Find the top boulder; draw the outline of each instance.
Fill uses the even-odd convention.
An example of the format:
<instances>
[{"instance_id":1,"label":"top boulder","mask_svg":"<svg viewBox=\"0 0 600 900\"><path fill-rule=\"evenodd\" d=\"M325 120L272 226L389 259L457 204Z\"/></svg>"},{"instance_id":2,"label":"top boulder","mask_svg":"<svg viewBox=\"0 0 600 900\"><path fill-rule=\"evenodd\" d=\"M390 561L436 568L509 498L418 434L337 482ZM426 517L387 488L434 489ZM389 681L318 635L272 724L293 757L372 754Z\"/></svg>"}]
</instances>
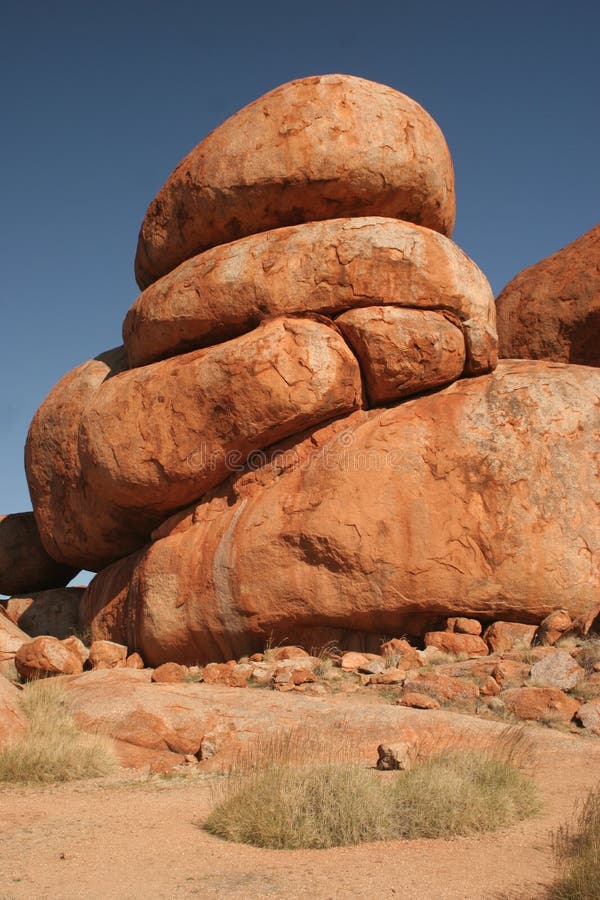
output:
<instances>
[{"instance_id":1,"label":"top boulder","mask_svg":"<svg viewBox=\"0 0 600 900\"><path fill-rule=\"evenodd\" d=\"M386 216L414 222L451 237L455 215L454 176L449 150L439 126L417 102L389 87L347 75L325 75L293 81L273 90L236 113L204 139L178 165L147 210L139 236L134 272L142 290L185 260L213 246L278 227L344 216Z\"/></svg>"}]
</instances>

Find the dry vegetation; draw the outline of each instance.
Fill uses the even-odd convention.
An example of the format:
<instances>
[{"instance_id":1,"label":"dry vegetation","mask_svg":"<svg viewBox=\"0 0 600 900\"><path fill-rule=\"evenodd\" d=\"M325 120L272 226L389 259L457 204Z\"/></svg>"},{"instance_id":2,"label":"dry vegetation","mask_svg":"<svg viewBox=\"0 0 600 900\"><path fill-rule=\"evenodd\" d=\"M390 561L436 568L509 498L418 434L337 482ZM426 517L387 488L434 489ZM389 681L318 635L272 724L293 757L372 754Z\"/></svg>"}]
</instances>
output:
<instances>
[{"instance_id":1,"label":"dry vegetation","mask_svg":"<svg viewBox=\"0 0 600 900\"><path fill-rule=\"evenodd\" d=\"M257 744L250 753L238 759L214 808L203 827L212 834L234 841L274 849L317 849L369 841L472 834L502 827L537 812L539 806L534 785L517 767L517 757L523 754L523 733L512 730L506 739L486 748L471 750L446 748L433 757L418 761L408 772L383 774L369 769L354 760L351 747L342 739L323 741L317 736L293 731L284 736L277 735Z\"/></svg>"},{"instance_id":2,"label":"dry vegetation","mask_svg":"<svg viewBox=\"0 0 600 900\"><path fill-rule=\"evenodd\" d=\"M117 766L111 740L101 735L80 733L65 707L63 686L50 678L29 683L24 689L21 702L28 721L28 730L23 738L0 748L0 782L41 783L60 782L109 774Z\"/></svg>"},{"instance_id":3,"label":"dry vegetation","mask_svg":"<svg viewBox=\"0 0 600 900\"><path fill-rule=\"evenodd\" d=\"M561 827L554 837L554 850L563 871L561 876L550 892L550 900L597 900L600 896L600 786L597 786L579 807L573 823Z\"/></svg>"}]
</instances>

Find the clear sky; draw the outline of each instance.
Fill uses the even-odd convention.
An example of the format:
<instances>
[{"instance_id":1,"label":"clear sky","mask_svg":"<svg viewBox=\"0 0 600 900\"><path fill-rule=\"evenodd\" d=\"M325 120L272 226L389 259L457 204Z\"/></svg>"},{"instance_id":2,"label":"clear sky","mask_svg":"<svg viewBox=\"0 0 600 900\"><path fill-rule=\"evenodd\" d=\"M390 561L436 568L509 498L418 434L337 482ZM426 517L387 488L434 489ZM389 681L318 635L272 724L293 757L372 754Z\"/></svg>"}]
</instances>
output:
<instances>
[{"instance_id":1,"label":"clear sky","mask_svg":"<svg viewBox=\"0 0 600 900\"><path fill-rule=\"evenodd\" d=\"M2 350L0 357L0 512L31 509L22 463L24 440L33 412L55 382L70 368L119 342L122 319L137 293L132 270L137 234L145 209L176 163L215 126L246 103L283 82L308 75L342 71L386 83L417 99L441 125L452 152L456 171L458 215L454 239L480 264L497 293L518 271L568 243L600 220L600 5L590 0L565 3L481 0L477 2L378 0L327 0L228 2L133 0L86 2L3 0L0 33L2 227L1 254Z\"/></svg>"}]
</instances>

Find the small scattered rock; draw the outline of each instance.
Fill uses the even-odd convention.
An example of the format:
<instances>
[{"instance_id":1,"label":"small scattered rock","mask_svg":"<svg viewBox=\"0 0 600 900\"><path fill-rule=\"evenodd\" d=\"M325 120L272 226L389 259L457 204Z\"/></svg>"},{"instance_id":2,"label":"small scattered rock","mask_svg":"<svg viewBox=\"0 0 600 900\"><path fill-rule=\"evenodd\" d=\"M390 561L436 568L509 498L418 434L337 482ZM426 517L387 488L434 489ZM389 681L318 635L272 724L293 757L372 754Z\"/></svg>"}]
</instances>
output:
<instances>
[{"instance_id":1,"label":"small scattered rock","mask_svg":"<svg viewBox=\"0 0 600 900\"><path fill-rule=\"evenodd\" d=\"M540 624L537 634L537 640L544 645L554 645L563 635L567 631L572 628L573 622L568 612L563 609L557 609L548 615Z\"/></svg>"},{"instance_id":2,"label":"small scattered rock","mask_svg":"<svg viewBox=\"0 0 600 900\"><path fill-rule=\"evenodd\" d=\"M497 621L488 627L485 632L483 637L489 647L491 652L498 653L513 649L516 645L520 645L524 647L530 647L536 634L538 626L511 622Z\"/></svg>"},{"instance_id":3,"label":"small scattered rock","mask_svg":"<svg viewBox=\"0 0 600 900\"><path fill-rule=\"evenodd\" d=\"M29 642L21 645L15 654L15 665L18 673L23 679L28 680L56 675L72 675L81 673L83 669L83 664L79 656L57 639L49 636L40 636Z\"/></svg>"},{"instance_id":4,"label":"small scattered rock","mask_svg":"<svg viewBox=\"0 0 600 900\"><path fill-rule=\"evenodd\" d=\"M380 673L371 675L368 682L369 684L378 685L396 685L404 683L406 676L406 671L404 670L392 667L384 670Z\"/></svg>"},{"instance_id":5,"label":"small scattered rock","mask_svg":"<svg viewBox=\"0 0 600 900\"><path fill-rule=\"evenodd\" d=\"M581 705L577 700L568 696L558 688L549 686L547 687L525 687L510 689L503 692L501 698L508 709L519 719L548 722L559 721L565 723L569 723Z\"/></svg>"},{"instance_id":6,"label":"small scattered rock","mask_svg":"<svg viewBox=\"0 0 600 900\"><path fill-rule=\"evenodd\" d=\"M380 675L386 668L385 660L383 658L379 657L370 660L358 667L358 671L362 674L369 675Z\"/></svg>"},{"instance_id":7,"label":"small scattered rock","mask_svg":"<svg viewBox=\"0 0 600 900\"><path fill-rule=\"evenodd\" d=\"M419 656L419 651L404 639L394 638L380 645L380 653L384 658L392 656L398 658L398 667L403 668L417 667L420 663Z\"/></svg>"},{"instance_id":8,"label":"small scattered rock","mask_svg":"<svg viewBox=\"0 0 600 900\"><path fill-rule=\"evenodd\" d=\"M273 674L273 684L276 689L281 689L281 686L289 686L293 687L316 682L316 677L310 669L305 667L300 667L295 669L287 667L277 667Z\"/></svg>"},{"instance_id":9,"label":"small scattered rock","mask_svg":"<svg viewBox=\"0 0 600 900\"><path fill-rule=\"evenodd\" d=\"M295 659L302 657L307 657L310 655L304 649L297 646L285 646L276 648L273 657L276 661Z\"/></svg>"},{"instance_id":10,"label":"small scattered rock","mask_svg":"<svg viewBox=\"0 0 600 900\"><path fill-rule=\"evenodd\" d=\"M140 654L135 652L126 657L126 668L137 669L144 669L145 665L143 660Z\"/></svg>"},{"instance_id":11,"label":"small scattered rock","mask_svg":"<svg viewBox=\"0 0 600 900\"><path fill-rule=\"evenodd\" d=\"M79 657L83 666L88 661L90 653L89 649L85 645L80 639L73 635L62 640L61 643Z\"/></svg>"},{"instance_id":12,"label":"small scattered rock","mask_svg":"<svg viewBox=\"0 0 600 900\"><path fill-rule=\"evenodd\" d=\"M452 631L445 632L429 632L425 634L425 644L427 648L432 646L445 653L457 655L461 654L465 654L471 657L476 657L487 656L489 652L488 646L482 638L476 635L469 633L463 633Z\"/></svg>"},{"instance_id":13,"label":"small scattered rock","mask_svg":"<svg viewBox=\"0 0 600 900\"><path fill-rule=\"evenodd\" d=\"M105 669L122 668L126 666L126 661L128 653L126 646L107 640L96 640L91 645L89 655L89 662L92 669Z\"/></svg>"},{"instance_id":14,"label":"small scattered rock","mask_svg":"<svg viewBox=\"0 0 600 900\"><path fill-rule=\"evenodd\" d=\"M369 657L366 655L358 652L350 651L345 653L341 656L340 663L341 668L348 671L357 670L362 666L368 665Z\"/></svg>"},{"instance_id":15,"label":"small scattered rock","mask_svg":"<svg viewBox=\"0 0 600 900\"><path fill-rule=\"evenodd\" d=\"M426 694L415 691L406 691L403 695L397 702L398 705L419 709L432 709L436 710L441 708L440 703L434 698Z\"/></svg>"},{"instance_id":16,"label":"small scattered rock","mask_svg":"<svg viewBox=\"0 0 600 900\"><path fill-rule=\"evenodd\" d=\"M502 714L506 708L504 703L500 697L496 696L492 696L484 700L485 704L490 711L498 714Z\"/></svg>"},{"instance_id":17,"label":"small scattered rock","mask_svg":"<svg viewBox=\"0 0 600 900\"><path fill-rule=\"evenodd\" d=\"M407 770L411 768L413 751L411 746L408 743L402 742L391 744L380 744L377 749L378 754L377 769L384 771L397 770Z\"/></svg>"},{"instance_id":18,"label":"small scattered rock","mask_svg":"<svg viewBox=\"0 0 600 900\"><path fill-rule=\"evenodd\" d=\"M462 617L451 617L447 619L446 628L448 632L453 632L478 636L481 636L482 632L482 626L479 620Z\"/></svg>"},{"instance_id":19,"label":"small scattered rock","mask_svg":"<svg viewBox=\"0 0 600 900\"><path fill-rule=\"evenodd\" d=\"M472 682L435 673L418 673L417 677L410 681L405 680L405 687L406 693L416 692L432 696L441 703L450 703L474 709L479 693L477 685Z\"/></svg>"},{"instance_id":20,"label":"small scattered rock","mask_svg":"<svg viewBox=\"0 0 600 900\"><path fill-rule=\"evenodd\" d=\"M600 625L600 602L590 607L584 614L573 621L571 628L569 632L585 638L589 633Z\"/></svg>"},{"instance_id":21,"label":"small scattered rock","mask_svg":"<svg viewBox=\"0 0 600 900\"><path fill-rule=\"evenodd\" d=\"M582 705L576 713L576 717L583 727L587 730L591 731L593 734L600 735L600 698L589 701Z\"/></svg>"},{"instance_id":22,"label":"small scattered rock","mask_svg":"<svg viewBox=\"0 0 600 900\"><path fill-rule=\"evenodd\" d=\"M485 697L494 696L500 693L501 688L495 678L491 676L487 676L483 681L480 686L480 694Z\"/></svg>"},{"instance_id":23,"label":"small scattered rock","mask_svg":"<svg viewBox=\"0 0 600 900\"><path fill-rule=\"evenodd\" d=\"M210 663L203 668L202 672L204 682L208 684L221 684L233 687L246 687L249 679L254 669L253 665L238 665L234 660L226 663Z\"/></svg>"},{"instance_id":24,"label":"small scattered rock","mask_svg":"<svg viewBox=\"0 0 600 900\"><path fill-rule=\"evenodd\" d=\"M529 677L532 665L514 660L502 659L497 664L490 674L502 688L510 685L519 686L523 686Z\"/></svg>"},{"instance_id":25,"label":"small scattered rock","mask_svg":"<svg viewBox=\"0 0 600 900\"><path fill-rule=\"evenodd\" d=\"M181 683L186 681L188 676L188 667L174 662L167 662L156 668L153 672L151 677L153 682L158 683Z\"/></svg>"},{"instance_id":26,"label":"small scattered rock","mask_svg":"<svg viewBox=\"0 0 600 900\"><path fill-rule=\"evenodd\" d=\"M532 681L540 684L553 686L565 691L571 690L580 681L585 677L585 671L568 652L558 650L554 653L540 660L533 665L530 675Z\"/></svg>"}]
</instances>

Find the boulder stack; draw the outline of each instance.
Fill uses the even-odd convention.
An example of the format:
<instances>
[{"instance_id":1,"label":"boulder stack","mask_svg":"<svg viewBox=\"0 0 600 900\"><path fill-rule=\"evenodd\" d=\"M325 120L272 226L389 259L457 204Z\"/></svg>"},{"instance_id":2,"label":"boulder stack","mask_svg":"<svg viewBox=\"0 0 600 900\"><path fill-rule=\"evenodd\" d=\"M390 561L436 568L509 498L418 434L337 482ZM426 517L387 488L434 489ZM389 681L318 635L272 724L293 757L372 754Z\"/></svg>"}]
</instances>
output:
<instances>
[{"instance_id":1,"label":"boulder stack","mask_svg":"<svg viewBox=\"0 0 600 900\"><path fill-rule=\"evenodd\" d=\"M124 347L101 355L66 375L36 412L28 438L25 466L43 546L58 563L100 572L81 601L81 624L98 640L117 641L152 664L217 662L261 650L269 638L316 644L332 639L355 649L394 633L425 634L449 616L538 623L559 605L574 617L589 607L598 575L600 493L597 475L600 372L528 362L497 364L495 306L487 278L451 239L455 208L451 157L440 129L418 104L396 91L358 78L336 75L292 81L251 104L211 133L177 167L145 213L135 268L142 292L124 318Z\"/></svg>"}]
</instances>

